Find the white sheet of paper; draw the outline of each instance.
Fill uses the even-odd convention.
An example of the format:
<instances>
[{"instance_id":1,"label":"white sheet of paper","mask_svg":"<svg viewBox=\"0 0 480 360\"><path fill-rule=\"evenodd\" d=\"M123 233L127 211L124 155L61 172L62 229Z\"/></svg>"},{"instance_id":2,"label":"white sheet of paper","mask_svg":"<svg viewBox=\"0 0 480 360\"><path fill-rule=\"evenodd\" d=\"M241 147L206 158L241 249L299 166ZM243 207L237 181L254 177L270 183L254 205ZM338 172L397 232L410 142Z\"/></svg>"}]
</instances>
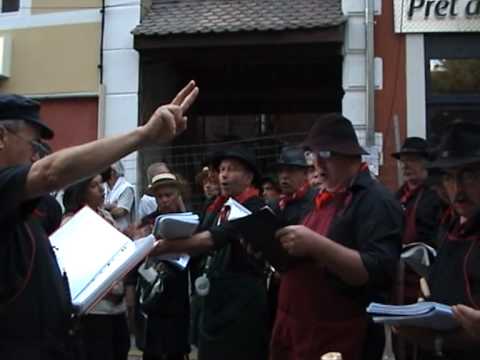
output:
<instances>
[{"instance_id":1,"label":"white sheet of paper","mask_svg":"<svg viewBox=\"0 0 480 360\"><path fill-rule=\"evenodd\" d=\"M230 211L227 217L229 221L237 219L242 218L251 214L253 213L233 198L229 198L225 203L223 207L228 206L230 207Z\"/></svg>"}]
</instances>

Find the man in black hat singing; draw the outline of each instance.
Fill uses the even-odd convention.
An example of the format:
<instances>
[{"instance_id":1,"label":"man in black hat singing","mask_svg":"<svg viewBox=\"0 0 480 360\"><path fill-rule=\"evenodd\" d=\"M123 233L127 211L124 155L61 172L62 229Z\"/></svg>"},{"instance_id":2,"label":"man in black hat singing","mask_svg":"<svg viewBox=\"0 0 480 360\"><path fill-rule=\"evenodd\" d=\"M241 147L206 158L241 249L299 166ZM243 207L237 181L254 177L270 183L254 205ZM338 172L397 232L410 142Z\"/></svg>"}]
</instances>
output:
<instances>
[{"instance_id":1,"label":"man in black hat singing","mask_svg":"<svg viewBox=\"0 0 480 360\"><path fill-rule=\"evenodd\" d=\"M191 301L197 305L200 297L199 313L192 313L192 318L198 319L194 333L194 340L198 347L198 360L242 360L246 359L263 360L267 357L268 339L266 294L264 270L266 264L245 250L240 236L227 221L231 208L224 203L231 197L252 212L259 210L265 205L253 183L259 180L259 173L256 167L254 153L244 146L236 144L218 153L212 161L214 168L218 171L221 193L208 208L200 232L190 238L173 241L160 240L155 253L202 253L213 251L206 258L202 275L195 280L195 300Z\"/></svg>"},{"instance_id":2,"label":"man in black hat singing","mask_svg":"<svg viewBox=\"0 0 480 360\"><path fill-rule=\"evenodd\" d=\"M277 162L277 172L279 185L282 193L278 205L284 223L293 225L299 223L303 218L313 207L313 200L317 192L317 189L312 188L308 180L309 167L305 155L305 150L301 147L288 146L283 148Z\"/></svg>"},{"instance_id":3,"label":"man in black hat singing","mask_svg":"<svg viewBox=\"0 0 480 360\"><path fill-rule=\"evenodd\" d=\"M368 323L365 308L369 301L385 299L391 286L401 246L402 212L397 202L389 191L371 177L367 165L361 161L361 155L367 153L359 144L351 122L339 114L329 114L318 120L308 134L305 144L313 153L315 165L322 168L326 175L325 189L316 196L314 208L299 225L287 226L277 232L277 237L287 251L301 260L298 264L282 275L277 316L273 332L270 350L272 360L319 359L322 354L332 351L339 351L345 359L353 360L360 359L371 360L380 359L383 348L383 329Z\"/></svg>"},{"instance_id":4,"label":"man in black hat singing","mask_svg":"<svg viewBox=\"0 0 480 360\"><path fill-rule=\"evenodd\" d=\"M32 214L43 194L62 188L76 181L100 172L112 163L145 145L169 140L186 127L185 112L195 100L199 89L191 81L170 104L158 108L147 123L124 135L103 139L79 146L61 150L32 163L35 148L41 139L50 139L55 134L39 119L39 104L27 98L16 95L0 95L0 241L0 360L52 359L59 360L76 358L72 349L71 317L72 311L68 291L52 250L48 237L37 219Z\"/></svg>"},{"instance_id":5,"label":"man in black hat singing","mask_svg":"<svg viewBox=\"0 0 480 360\"><path fill-rule=\"evenodd\" d=\"M405 221L404 232L402 240L403 245L415 242L422 242L434 247L440 220L441 202L436 192L429 187L427 183L427 178L428 174L426 166L429 158L427 143L424 139L417 137L410 137L406 139L399 152L393 153L391 156L400 161L402 165L403 173L405 182L396 193L396 197L401 203L404 210ZM419 277L411 269L406 269L404 280L404 295L402 299L396 299L406 304L416 302L419 296Z\"/></svg>"},{"instance_id":6,"label":"man in black hat singing","mask_svg":"<svg viewBox=\"0 0 480 360\"><path fill-rule=\"evenodd\" d=\"M451 305L464 304L455 308L455 314L468 331L471 332L470 323L466 317L473 314L468 308L480 309L480 189L479 183L480 175L480 124L460 121L451 125L443 138L438 152L439 156L431 166L443 172L442 181L453 207L455 215L442 228L438 254L427 280L431 294L429 300ZM399 335L426 350L419 359L447 359L462 360L478 358L480 351L480 343L465 331L440 332L417 328L398 328Z\"/></svg>"}]
</instances>

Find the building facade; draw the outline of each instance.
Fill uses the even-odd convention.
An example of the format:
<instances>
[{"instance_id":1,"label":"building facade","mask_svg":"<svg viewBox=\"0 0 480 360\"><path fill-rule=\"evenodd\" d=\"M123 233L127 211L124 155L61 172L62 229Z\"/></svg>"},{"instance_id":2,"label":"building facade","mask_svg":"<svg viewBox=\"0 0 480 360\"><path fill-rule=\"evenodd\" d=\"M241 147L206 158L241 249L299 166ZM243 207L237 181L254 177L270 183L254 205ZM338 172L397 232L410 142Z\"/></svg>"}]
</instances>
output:
<instances>
[{"instance_id":1,"label":"building facade","mask_svg":"<svg viewBox=\"0 0 480 360\"><path fill-rule=\"evenodd\" d=\"M42 103L42 117L57 132L51 146L56 150L96 139L105 136L123 132L136 126L138 115L137 95L138 89L138 55L133 49L133 38L130 31L140 20L140 1L99 0L1 0L0 26L1 66L0 91L21 94L34 98ZM131 181L136 181L136 158L134 154L125 160L127 175Z\"/></svg>"}]
</instances>

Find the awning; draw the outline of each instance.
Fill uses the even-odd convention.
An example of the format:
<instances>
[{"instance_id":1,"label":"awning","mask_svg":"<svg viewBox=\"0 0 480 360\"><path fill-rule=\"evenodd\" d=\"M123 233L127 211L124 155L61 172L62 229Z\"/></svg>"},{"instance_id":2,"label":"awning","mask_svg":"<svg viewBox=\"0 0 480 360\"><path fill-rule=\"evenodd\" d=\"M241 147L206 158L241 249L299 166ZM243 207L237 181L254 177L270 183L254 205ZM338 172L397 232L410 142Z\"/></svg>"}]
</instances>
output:
<instances>
[{"instance_id":1,"label":"awning","mask_svg":"<svg viewBox=\"0 0 480 360\"><path fill-rule=\"evenodd\" d=\"M154 0L150 10L139 25L132 32L135 36L135 47L138 49L181 46L201 46L224 41L229 44L233 44L274 43L291 43L306 42L305 36L309 37L308 41L319 42L343 42L342 24L346 21L341 9L341 0L181 0ZM153 39L162 41L153 43Z\"/></svg>"}]
</instances>

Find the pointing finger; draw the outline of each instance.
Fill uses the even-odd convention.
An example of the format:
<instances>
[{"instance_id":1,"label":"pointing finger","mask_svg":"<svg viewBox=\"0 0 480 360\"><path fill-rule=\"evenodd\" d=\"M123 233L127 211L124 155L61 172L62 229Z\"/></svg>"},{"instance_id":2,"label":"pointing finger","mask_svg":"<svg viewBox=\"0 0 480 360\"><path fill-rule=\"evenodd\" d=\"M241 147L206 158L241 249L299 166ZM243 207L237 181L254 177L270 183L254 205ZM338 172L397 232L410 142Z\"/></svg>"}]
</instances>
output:
<instances>
[{"instance_id":1,"label":"pointing finger","mask_svg":"<svg viewBox=\"0 0 480 360\"><path fill-rule=\"evenodd\" d=\"M199 89L200 88L196 87L184 98L185 99L181 102L180 107L183 113L186 113L191 106L195 101L199 93Z\"/></svg>"},{"instance_id":2,"label":"pointing finger","mask_svg":"<svg viewBox=\"0 0 480 360\"><path fill-rule=\"evenodd\" d=\"M192 79L184 88L180 90L171 102L171 104L178 105L180 105L187 96L192 92L195 87L195 83Z\"/></svg>"}]
</instances>

